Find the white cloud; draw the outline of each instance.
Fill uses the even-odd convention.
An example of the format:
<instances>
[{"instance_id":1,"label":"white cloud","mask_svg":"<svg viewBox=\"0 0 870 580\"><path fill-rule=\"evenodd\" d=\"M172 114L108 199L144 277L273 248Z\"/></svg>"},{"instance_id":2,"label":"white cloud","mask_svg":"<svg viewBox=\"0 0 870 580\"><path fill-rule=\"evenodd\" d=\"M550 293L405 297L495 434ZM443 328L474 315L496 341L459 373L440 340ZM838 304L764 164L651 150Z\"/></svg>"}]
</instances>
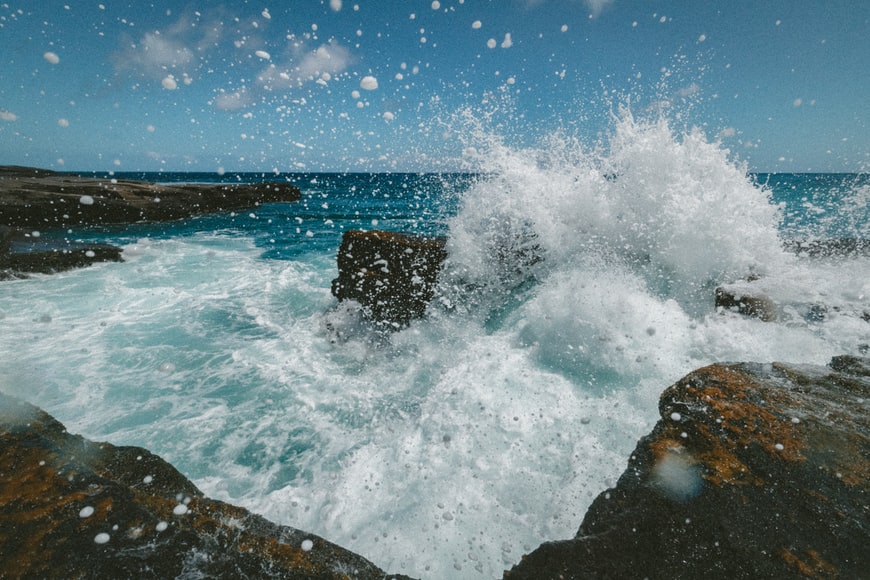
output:
<instances>
[{"instance_id":1,"label":"white cloud","mask_svg":"<svg viewBox=\"0 0 870 580\"><path fill-rule=\"evenodd\" d=\"M245 88L232 92L221 92L214 100L214 106L220 110L239 110L253 104L253 99L249 91Z\"/></svg>"},{"instance_id":2,"label":"white cloud","mask_svg":"<svg viewBox=\"0 0 870 580\"><path fill-rule=\"evenodd\" d=\"M615 0L584 0L585 4L586 4L590 11L590 16L594 18L600 15L602 12L604 10L614 3Z\"/></svg>"},{"instance_id":3,"label":"white cloud","mask_svg":"<svg viewBox=\"0 0 870 580\"><path fill-rule=\"evenodd\" d=\"M334 42L322 45L312 51L306 51L304 47L294 44L292 56L282 65L272 64L262 71L258 76L258 83L268 90L276 90L299 87L309 82L319 82L323 83L330 80L337 74L346 70L353 60L350 50Z\"/></svg>"},{"instance_id":4,"label":"white cloud","mask_svg":"<svg viewBox=\"0 0 870 580\"><path fill-rule=\"evenodd\" d=\"M181 39L163 36L158 32L147 32L137 44L133 45L123 53L117 56L116 64L123 68L131 69L152 77L161 79L165 78L167 70L185 71L194 62L194 53L192 49L187 47Z\"/></svg>"},{"instance_id":5,"label":"white cloud","mask_svg":"<svg viewBox=\"0 0 870 580\"><path fill-rule=\"evenodd\" d=\"M0 120L12 122L18 119L17 115L11 112L4 109L0 109Z\"/></svg>"},{"instance_id":6,"label":"white cloud","mask_svg":"<svg viewBox=\"0 0 870 580\"><path fill-rule=\"evenodd\" d=\"M200 22L193 26L191 18L181 17L174 23L164 29L146 32L137 40L130 38L125 47L112 54L112 61L118 71L141 75L162 83L171 74L177 79L184 78L187 85L192 77L208 52L217 46L223 31L223 26L219 19L215 18L208 22Z\"/></svg>"}]
</instances>

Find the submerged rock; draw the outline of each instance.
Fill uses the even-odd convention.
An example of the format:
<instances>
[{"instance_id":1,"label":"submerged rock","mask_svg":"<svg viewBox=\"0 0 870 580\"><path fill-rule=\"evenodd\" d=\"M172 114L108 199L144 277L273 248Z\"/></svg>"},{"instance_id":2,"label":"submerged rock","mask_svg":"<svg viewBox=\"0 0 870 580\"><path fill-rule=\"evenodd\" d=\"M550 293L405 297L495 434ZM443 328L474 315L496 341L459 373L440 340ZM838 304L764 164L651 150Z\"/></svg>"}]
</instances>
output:
<instances>
[{"instance_id":1,"label":"submerged rock","mask_svg":"<svg viewBox=\"0 0 870 580\"><path fill-rule=\"evenodd\" d=\"M202 214L251 208L263 203L298 201L302 197L299 188L285 182L246 183L242 184L158 184L150 182L82 177L44 170L18 167L0 167L0 225L41 229L58 229L76 226L175 220Z\"/></svg>"},{"instance_id":2,"label":"submerged rock","mask_svg":"<svg viewBox=\"0 0 870 580\"><path fill-rule=\"evenodd\" d=\"M509 579L604 578L783 578L790 577L853 578L866 577L870 560L870 359L845 356L834 358L828 367L749 364L719 364L696 370L665 391L660 400L661 421L639 443L616 487L602 494L592 503L574 539L544 543L504 576Z\"/></svg>"},{"instance_id":3,"label":"submerged rock","mask_svg":"<svg viewBox=\"0 0 870 580\"><path fill-rule=\"evenodd\" d=\"M63 425L42 410L0 393L0 577L141 578L209 577L214 578L268 577L273 578L375 579L392 578L365 559L312 534L273 523L247 510L207 498L173 467L145 449L96 443L68 433Z\"/></svg>"},{"instance_id":4,"label":"submerged rock","mask_svg":"<svg viewBox=\"0 0 870 580\"><path fill-rule=\"evenodd\" d=\"M345 232L338 253L338 277L332 283L332 294L340 300L354 300L361 304L369 317L374 321L396 327L405 326L412 320L423 316L434 293L438 275L446 258L445 238L425 238L378 230L368 231L352 230Z\"/></svg>"}]
</instances>

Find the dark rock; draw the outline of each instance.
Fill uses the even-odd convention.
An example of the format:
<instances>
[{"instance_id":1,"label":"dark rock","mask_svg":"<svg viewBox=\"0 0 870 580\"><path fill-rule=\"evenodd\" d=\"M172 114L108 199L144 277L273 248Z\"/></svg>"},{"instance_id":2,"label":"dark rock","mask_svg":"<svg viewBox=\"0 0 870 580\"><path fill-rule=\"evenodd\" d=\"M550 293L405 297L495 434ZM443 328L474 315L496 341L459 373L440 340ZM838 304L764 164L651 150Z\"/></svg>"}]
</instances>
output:
<instances>
[{"instance_id":1,"label":"dark rock","mask_svg":"<svg viewBox=\"0 0 870 580\"><path fill-rule=\"evenodd\" d=\"M344 578L381 579L387 576L365 559L312 534L272 523L241 508L207 498L188 480L167 463L144 449L96 443L68 433L63 425L42 410L0 393L0 576L36 578L165 578L188 577L223 578L261 577L280 578Z\"/></svg>"},{"instance_id":2,"label":"dark rock","mask_svg":"<svg viewBox=\"0 0 870 580\"><path fill-rule=\"evenodd\" d=\"M48 274L91 265L98 262L115 261L123 261L121 248L107 244L85 243L78 243L63 239L38 237L33 233L0 225L0 280L25 277L31 273L41 273Z\"/></svg>"},{"instance_id":3,"label":"dark rock","mask_svg":"<svg viewBox=\"0 0 870 580\"><path fill-rule=\"evenodd\" d=\"M374 321L396 327L406 326L412 319L421 318L433 296L438 274L446 258L445 239L417 237L379 230L369 231L352 230L345 232L338 253L338 277L332 283L332 293L340 300L354 300L360 303L369 317Z\"/></svg>"},{"instance_id":4,"label":"dark rock","mask_svg":"<svg viewBox=\"0 0 870 580\"><path fill-rule=\"evenodd\" d=\"M272 182L248 184L157 184L148 182L82 177L28 168L10 167L0 169L0 225L40 229L58 229L76 226L175 220L202 214L251 208L263 203L298 201L302 197L298 188L285 182Z\"/></svg>"},{"instance_id":5,"label":"dark rock","mask_svg":"<svg viewBox=\"0 0 870 580\"><path fill-rule=\"evenodd\" d=\"M867 578L870 558L870 358L836 357L828 367L746 364L713 365L691 373L663 393L660 402L661 421L639 443L616 487L600 495L589 509L574 539L543 544L504 576L509 579L602 578Z\"/></svg>"},{"instance_id":6,"label":"dark rock","mask_svg":"<svg viewBox=\"0 0 870 580\"><path fill-rule=\"evenodd\" d=\"M735 311L747 316L758 318L764 321L772 321L776 320L776 305L766 296L762 294L744 294L741 290L727 287L728 286L722 286L715 289L715 306Z\"/></svg>"}]
</instances>

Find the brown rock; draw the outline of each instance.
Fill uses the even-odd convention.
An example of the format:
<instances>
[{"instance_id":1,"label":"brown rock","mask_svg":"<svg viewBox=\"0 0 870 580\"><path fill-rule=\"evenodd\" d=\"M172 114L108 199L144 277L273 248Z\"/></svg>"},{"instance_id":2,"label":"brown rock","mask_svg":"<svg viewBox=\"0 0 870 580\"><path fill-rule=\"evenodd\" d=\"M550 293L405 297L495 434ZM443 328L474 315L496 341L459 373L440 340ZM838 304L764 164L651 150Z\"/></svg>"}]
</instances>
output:
<instances>
[{"instance_id":1,"label":"brown rock","mask_svg":"<svg viewBox=\"0 0 870 580\"><path fill-rule=\"evenodd\" d=\"M745 364L713 365L693 372L663 393L660 403L661 419L650 435L640 441L616 487L600 495L587 512L575 539L545 543L504 576L510 580L564 578L862 578L870 567L870 359L837 356L828 367Z\"/></svg>"},{"instance_id":2,"label":"brown rock","mask_svg":"<svg viewBox=\"0 0 870 580\"><path fill-rule=\"evenodd\" d=\"M158 578L199 577L222 578L263 577L276 578L381 579L387 576L368 561L317 536L271 522L244 509L204 497L196 487L169 464L144 449L95 443L68 433L62 425L42 410L0 393L0 576L14 578Z\"/></svg>"},{"instance_id":3,"label":"brown rock","mask_svg":"<svg viewBox=\"0 0 870 580\"><path fill-rule=\"evenodd\" d=\"M424 238L377 230L371 231L352 230L345 232L338 254L338 277L332 283L332 293L340 300L352 299L360 303L372 320L395 327L405 326L413 319L422 317L433 296L438 274L446 257L445 238Z\"/></svg>"}]
</instances>

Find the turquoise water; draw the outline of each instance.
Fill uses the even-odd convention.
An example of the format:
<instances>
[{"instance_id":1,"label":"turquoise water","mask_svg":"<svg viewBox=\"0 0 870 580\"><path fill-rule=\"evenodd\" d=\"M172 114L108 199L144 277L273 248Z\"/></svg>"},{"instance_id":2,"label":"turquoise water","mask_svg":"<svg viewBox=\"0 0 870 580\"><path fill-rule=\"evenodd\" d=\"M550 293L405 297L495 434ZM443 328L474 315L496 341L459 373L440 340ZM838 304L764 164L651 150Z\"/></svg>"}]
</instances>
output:
<instances>
[{"instance_id":1,"label":"turquoise water","mask_svg":"<svg viewBox=\"0 0 870 580\"><path fill-rule=\"evenodd\" d=\"M147 447L171 462L210 496L241 504L278 522L314 532L361 554L387 570L425 578L494 578L542 541L572 537L593 497L615 482L637 440L655 424L659 392L687 372L714 361L781 361L824 364L835 354L861 354L870 342L868 257L802 258L782 250L781 237L868 237L867 175L751 175L698 133L677 134L664 122L619 120L606 150L588 151L565 139L534 150L512 150L489 140L480 145L473 173L444 175L158 174L139 176L160 181L288 180L303 189L303 201L168 223L42 234L122 244L126 262L0 284L0 389L43 407L74 431L93 439ZM337 304L330 291L341 234L361 227L448 236L449 259L428 317L389 337L368 326L353 305ZM778 321L767 323L714 309L713 289L749 275L779 304ZM825 316L806 316L812 304L830 305Z\"/></svg>"}]
</instances>

